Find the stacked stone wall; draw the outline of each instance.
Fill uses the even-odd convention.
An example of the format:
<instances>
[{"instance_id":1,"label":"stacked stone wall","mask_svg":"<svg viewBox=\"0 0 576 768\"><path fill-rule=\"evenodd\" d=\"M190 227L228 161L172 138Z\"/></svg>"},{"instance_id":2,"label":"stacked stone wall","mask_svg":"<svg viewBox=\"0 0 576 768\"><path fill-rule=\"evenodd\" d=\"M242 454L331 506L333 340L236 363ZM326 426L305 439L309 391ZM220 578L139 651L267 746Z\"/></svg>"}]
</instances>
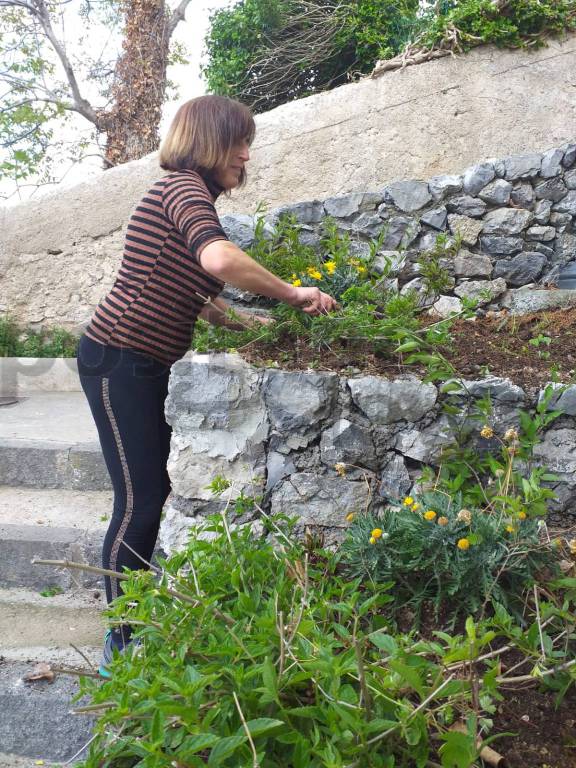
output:
<instances>
[{"instance_id":1,"label":"stacked stone wall","mask_svg":"<svg viewBox=\"0 0 576 768\"><path fill-rule=\"evenodd\" d=\"M533 412L544 391L528 392L508 380L495 377L462 382L460 390L442 395L437 387L408 374L391 380L373 376L344 377L332 372L297 372L253 368L235 354L197 355L191 353L173 366L166 415L174 430L169 465L173 490L162 525L161 542L167 551L184 542L189 528L222 508L225 502L214 497L208 485L219 475L232 482L232 497L241 494L260 496L260 509L252 509L235 521L242 523L258 521L263 513L283 513L299 520L297 530L319 533L328 544L342 536L347 513L379 508L408 494L418 494L423 466L439 467L443 449L465 435L465 444L479 451L498 450L500 437L511 427L519 428L520 411ZM576 514L576 387L569 387L553 398L548 407L562 410L564 415L550 425L541 443L535 448L535 465L546 465L558 478L552 485L556 496L550 521L566 521ZM497 437L491 440L481 438L476 401L490 395L493 411L491 422ZM445 403L458 408L446 410Z\"/></svg>"}]
</instances>

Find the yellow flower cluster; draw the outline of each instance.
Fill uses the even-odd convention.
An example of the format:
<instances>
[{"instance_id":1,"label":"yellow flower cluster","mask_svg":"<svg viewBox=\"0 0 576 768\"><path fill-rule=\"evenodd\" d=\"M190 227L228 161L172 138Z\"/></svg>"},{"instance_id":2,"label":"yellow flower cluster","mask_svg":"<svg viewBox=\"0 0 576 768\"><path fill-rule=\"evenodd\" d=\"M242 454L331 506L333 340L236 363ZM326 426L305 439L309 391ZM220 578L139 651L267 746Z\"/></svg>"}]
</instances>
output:
<instances>
[{"instance_id":1,"label":"yellow flower cluster","mask_svg":"<svg viewBox=\"0 0 576 768\"><path fill-rule=\"evenodd\" d=\"M492 428L488 425L484 425L481 430L480 433L481 437L488 439L492 438L494 436L494 432Z\"/></svg>"},{"instance_id":2,"label":"yellow flower cluster","mask_svg":"<svg viewBox=\"0 0 576 768\"><path fill-rule=\"evenodd\" d=\"M319 280L322 278L322 274L317 268L313 267L309 267L305 270L309 277L315 280Z\"/></svg>"},{"instance_id":3,"label":"yellow flower cluster","mask_svg":"<svg viewBox=\"0 0 576 768\"><path fill-rule=\"evenodd\" d=\"M443 526L447 525L449 523L449 519L445 516L442 516L438 518L438 525Z\"/></svg>"},{"instance_id":4,"label":"yellow flower cluster","mask_svg":"<svg viewBox=\"0 0 576 768\"><path fill-rule=\"evenodd\" d=\"M329 275L333 275L336 269L336 263L333 261L328 261L324 263L324 266L326 270Z\"/></svg>"},{"instance_id":5,"label":"yellow flower cluster","mask_svg":"<svg viewBox=\"0 0 576 768\"><path fill-rule=\"evenodd\" d=\"M371 535L369 541L370 544L375 544L377 540L381 538L383 533L382 529L378 528L376 528L372 530Z\"/></svg>"},{"instance_id":6,"label":"yellow flower cluster","mask_svg":"<svg viewBox=\"0 0 576 768\"><path fill-rule=\"evenodd\" d=\"M437 516L436 512L432 510L429 510L424 513L424 519L428 521L433 521L436 517Z\"/></svg>"},{"instance_id":7,"label":"yellow flower cluster","mask_svg":"<svg viewBox=\"0 0 576 768\"><path fill-rule=\"evenodd\" d=\"M468 538L462 538L457 541L457 546L460 550L464 551L468 550L470 546L470 542Z\"/></svg>"}]
</instances>

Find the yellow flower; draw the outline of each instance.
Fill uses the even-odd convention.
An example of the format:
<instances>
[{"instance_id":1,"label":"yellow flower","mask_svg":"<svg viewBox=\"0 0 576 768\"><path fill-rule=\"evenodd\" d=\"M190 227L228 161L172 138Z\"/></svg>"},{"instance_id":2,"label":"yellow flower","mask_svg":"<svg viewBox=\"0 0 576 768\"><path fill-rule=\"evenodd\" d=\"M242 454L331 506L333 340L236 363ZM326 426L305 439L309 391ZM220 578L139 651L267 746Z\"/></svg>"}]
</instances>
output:
<instances>
[{"instance_id":1,"label":"yellow flower","mask_svg":"<svg viewBox=\"0 0 576 768\"><path fill-rule=\"evenodd\" d=\"M424 513L424 519L429 521L433 521L436 517L436 512L432 510L429 510Z\"/></svg>"},{"instance_id":2,"label":"yellow flower","mask_svg":"<svg viewBox=\"0 0 576 768\"><path fill-rule=\"evenodd\" d=\"M572 556L576 556L576 539L570 539L572 540L568 541L568 545L570 552Z\"/></svg>"},{"instance_id":3,"label":"yellow flower","mask_svg":"<svg viewBox=\"0 0 576 768\"><path fill-rule=\"evenodd\" d=\"M447 517L443 516L442 516L438 518L438 525L444 526L448 524L449 520Z\"/></svg>"},{"instance_id":4,"label":"yellow flower","mask_svg":"<svg viewBox=\"0 0 576 768\"><path fill-rule=\"evenodd\" d=\"M357 272L360 274L362 274L366 272L366 267L362 265L360 265L356 267Z\"/></svg>"},{"instance_id":5,"label":"yellow flower","mask_svg":"<svg viewBox=\"0 0 576 768\"><path fill-rule=\"evenodd\" d=\"M518 432L513 428L509 428L505 433L503 438L506 442L510 442L514 441L518 439Z\"/></svg>"},{"instance_id":6,"label":"yellow flower","mask_svg":"<svg viewBox=\"0 0 576 768\"><path fill-rule=\"evenodd\" d=\"M337 473L340 477L345 477L346 475L346 466L345 464L341 462L337 462L334 466L334 468Z\"/></svg>"},{"instance_id":7,"label":"yellow flower","mask_svg":"<svg viewBox=\"0 0 576 768\"><path fill-rule=\"evenodd\" d=\"M372 538L377 539L381 537L383 532L382 533L382 529L378 528L376 528L372 530L371 535Z\"/></svg>"},{"instance_id":8,"label":"yellow flower","mask_svg":"<svg viewBox=\"0 0 576 768\"><path fill-rule=\"evenodd\" d=\"M376 538L372 537L370 537L369 542L370 544L374 545L376 542Z\"/></svg>"},{"instance_id":9,"label":"yellow flower","mask_svg":"<svg viewBox=\"0 0 576 768\"><path fill-rule=\"evenodd\" d=\"M405 498L403 503L404 503L405 506L411 506L415 503L413 498L409 496Z\"/></svg>"},{"instance_id":10,"label":"yellow flower","mask_svg":"<svg viewBox=\"0 0 576 768\"><path fill-rule=\"evenodd\" d=\"M467 525L471 524L472 518L472 514L470 510L465 509L461 509L457 515L457 520L461 522L465 522Z\"/></svg>"},{"instance_id":11,"label":"yellow flower","mask_svg":"<svg viewBox=\"0 0 576 768\"><path fill-rule=\"evenodd\" d=\"M351 522L354 520L355 514L353 513L348 513L345 518L347 522Z\"/></svg>"},{"instance_id":12,"label":"yellow flower","mask_svg":"<svg viewBox=\"0 0 576 768\"><path fill-rule=\"evenodd\" d=\"M303 282L299 279L295 279L292 281L292 285L295 287L301 287L302 283Z\"/></svg>"},{"instance_id":13,"label":"yellow flower","mask_svg":"<svg viewBox=\"0 0 576 768\"><path fill-rule=\"evenodd\" d=\"M293 280L297 279L297 275L296 273L292 273L291 278L291 280Z\"/></svg>"},{"instance_id":14,"label":"yellow flower","mask_svg":"<svg viewBox=\"0 0 576 768\"><path fill-rule=\"evenodd\" d=\"M524 510L520 510L518 514L518 519L521 520L525 520L527 516L526 512Z\"/></svg>"},{"instance_id":15,"label":"yellow flower","mask_svg":"<svg viewBox=\"0 0 576 768\"><path fill-rule=\"evenodd\" d=\"M466 538L462 538L457 541L457 546L460 550L465 551L469 549L470 545L470 541Z\"/></svg>"},{"instance_id":16,"label":"yellow flower","mask_svg":"<svg viewBox=\"0 0 576 768\"><path fill-rule=\"evenodd\" d=\"M494 436L494 432L492 428L488 425L484 425L480 432L480 435L484 438L489 439L493 437Z\"/></svg>"},{"instance_id":17,"label":"yellow flower","mask_svg":"<svg viewBox=\"0 0 576 768\"><path fill-rule=\"evenodd\" d=\"M328 274L332 275L335 272L336 268L336 263L333 261L326 261L324 265L328 273Z\"/></svg>"},{"instance_id":18,"label":"yellow flower","mask_svg":"<svg viewBox=\"0 0 576 768\"><path fill-rule=\"evenodd\" d=\"M420 507L421 506L419 503L415 502L412 506L412 511L416 512Z\"/></svg>"},{"instance_id":19,"label":"yellow flower","mask_svg":"<svg viewBox=\"0 0 576 768\"><path fill-rule=\"evenodd\" d=\"M308 267L306 271L310 278L315 279L313 280L318 280L322 278L322 275L320 271L314 267Z\"/></svg>"},{"instance_id":20,"label":"yellow flower","mask_svg":"<svg viewBox=\"0 0 576 768\"><path fill-rule=\"evenodd\" d=\"M510 524L509 523L506 527L506 531L509 533L515 533L516 529L514 525Z\"/></svg>"}]
</instances>

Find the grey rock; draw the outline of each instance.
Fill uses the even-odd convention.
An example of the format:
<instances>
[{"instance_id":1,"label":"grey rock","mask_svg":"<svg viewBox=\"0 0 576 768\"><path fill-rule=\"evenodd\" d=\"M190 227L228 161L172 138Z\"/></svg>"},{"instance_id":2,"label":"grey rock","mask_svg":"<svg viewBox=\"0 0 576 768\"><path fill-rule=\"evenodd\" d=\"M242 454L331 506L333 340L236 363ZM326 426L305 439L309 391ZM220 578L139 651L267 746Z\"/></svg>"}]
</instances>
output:
<instances>
[{"instance_id":1,"label":"grey rock","mask_svg":"<svg viewBox=\"0 0 576 768\"><path fill-rule=\"evenodd\" d=\"M537 224L542 225L546 225L549 220L552 206L552 202L548 200L539 200L536 204L534 211L534 219Z\"/></svg>"},{"instance_id":2,"label":"grey rock","mask_svg":"<svg viewBox=\"0 0 576 768\"><path fill-rule=\"evenodd\" d=\"M380 193L356 192L329 198L324 201L324 209L327 215L336 218L344 218L360 212L375 210L378 205L383 201L383 197Z\"/></svg>"},{"instance_id":3,"label":"grey rock","mask_svg":"<svg viewBox=\"0 0 576 768\"><path fill-rule=\"evenodd\" d=\"M554 202L558 202L564 198L568 191L566 186L561 178L557 177L558 178L552 178L535 186L535 194L538 199L543 199L550 200Z\"/></svg>"},{"instance_id":4,"label":"grey rock","mask_svg":"<svg viewBox=\"0 0 576 768\"><path fill-rule=\"evenodd\" d=\"M548 151L543 154L540 175L543 178L549 178L558 176L563 172L562 161L565 154L564 150L556 148Z\"/></svg>"},{"instance_id":5,"label":"grey rock","mask_svg":"<svg viewBox=\"0 0 576 768\"><path fill-rule=\"evenodd\" d=\"M490 277L493 268L492 261L489 257L481 254L474 254L466 250L461 250L455 258L454 263L455 275L459 277Z\"/></svg>"},{"instance_id":6,"label":"grey rock","mask_svg":"<svg viewBox=\"0 0 576 768\"><path fill-rule=\"evenodd\" d=\"M483 228L483 223L475 219L469 217L456 214L449 214L448 220L450 231L455 235L459 235L464 244L472 246L477 243L479 235Z\"/></svg>"},{"instance_id":7,"label":"grey rock","mask_svg":"<svg viewBox=\"0 0 576 768\"><path fill-rule=\"evenodd\" d=\"M502 179L496 179L481 190L478 196L484 201L488 203L501 206L509 204L512 187L512 184Z\"/></svg>"},{"instance_id":8,"label":"grey rock","mask_svg":"<svg viewBox=\"0 0 576 768\"><path fill-rule=\"evenodd\" d=\"M476 198L465 195L453 197L446 201L446 206L449 212L472 217L477 218L481 217L486 213L487 207L485 202Z\"/></svg>"},{"instance_id":9,"label":"grey rock","mask_svg":"<svg viewBox=\"0 0 576 768\"><path fill-rule=\"evenodd\" d=\"M527 154L512 156L504 159L505 169L505 179L512 181L523 178L530 178L536 176L540 172L541 166L541 156L538 154Z\"/></svg>"},{"instance_id":10,"label":"grey rock","mask_svg":"<svg viewBox=\"0 0 576 768\"><path fill-rule=\"evenodd\" d=\"M571 486L575 485L576 471L576 429L561 428L547 431L544 436L543 440L534 447L534 456L538 463L546 467L549 471L558 476L560 481Z\"/></svg>"},{"instance_id":11,"label":"grey rock","mask_svg":"<svg viewBox=\"0 0 576 768\"><path fill-rule=\"evenodd\" d=\"M225 215L220 218L220 222L229 239L239 247L244 250L251 247L254 241L255 225L253 217L248 215L238 214L234 215Z\"/></svg>"},{"instance_id":12,"label":"grey rock","mask_svg":"<svg viewBox=\"0 0 576 768\"><path fill-rule=\"evenodd\" d=\"M492 160L497 177L502 178L505 176L506 170L506 165L504 159L492 159Z\"/></svg>"},{"instance_id":13,"label":"grey rock","mask_svg":"<svg viewBox=\"0 0 576 768\"><path fill-rule=\"evenodd\" d=\"M420 230L420 226L419 222L411 218L400 216L394 216L387 222L382 247L385 250L394 250L399 247L406 248L415 240L418 235Z\"/></svg>"},{"instance_id":14,"label":"grey rock","mask_svg":"<svg viewBox=\"0 0 576 768\"><path fill-rule=\"evenodd\" d=\"M550 269L545 271L541 277L539 281L539 285L550 288L556 288L558 284L560 274L562 269L562 265L556 265Z\"/></svg>"},{"instance_id":15,"label":"grey rock","mask_svg":"<svg viewBox=\"0 0 576 768\"><path fill-rule=\"evenodd\" d=\"M299 240L300 244L318 250L320 246L321 242L321 237L315 232L303 227L299 233Z\"/></svg>"},{"instance_id":16,"label":"grey rock","mask_svg":"<svg viewBox=\"0 0 576 768\"><path fill-rule=\"evenodd\" d=\"M519 209L499 208L487 213L484 220L483 231L484 235L512 235L519 234L531 224L533 220L533 214L527 210Z\"/></svg>"},{"instance_id":17,"label":"grey rock","mask_svg":"<svg viewBox=\"0 0 576 768\"><path fill-rule=\"evenodd\" d=\"M556 202L553 208L554 211L560 213L567 213L572 216L576 216L576 190L570 190L560 202Z\"/></svg>"},{"instance_id":18,"label":"grey rock","mask_svg":"<svg viewBox=\"0 0 576 768\"><path fill-rule=\"evenodd\" d=\"M456 286L454 292L458 297L475 300L481 306L489 303L506 291L506 280L499 278L490 281L486 280L482 281L465 281Z\"/></svg>"},{"instance_id":19,"label":"grey rock","mask_svg":"<svg viewBox=\"0 0 576 768\"><path fill-rule=\"evenodd\" d=\"M480 238L480 243L482 251L490 254L503 255L512 255L519 252L523 249L524 243L523 238L513 237L509 237L485 235Z\"/></svg>"},{"instance_id":20,"label":"grey rock","mask_svg":"<svg viewBox=\"0 0 576 768\"><path fill-rule=\"evenodd\" d=\"M562 165L566 168L571 167L576 161L576 144L568 144L565 148L565 153L562 161Z\"/></svg>"},{"instance_id":21,"label":"grey rock","mask_svg":"<svg viewBox=\"0 0 576 768\"><path fill-rule=\"evenodd\" d=\"M502 260L497 262L494 269L494 277L503 277L507 283L513 286L521 286L533 282L538 279L546 263L546 259L542 254L533 252L524 252L509 260Z\"/></svg>"},{"instance_id":22,"label":"grey rock","mask_svg":"<svg viewBox=\"0 0 576 768\"><path fill-rule=\"evenodd\" d=\"M548 260L552 259L555 253L554 248L539 242L531 242L530 245L531 251L534 252L540 253L545 256Z\"/></svg>"},{"instance_id":23,"label":"grey rock","mask_svg":"<svg viewBox=\"0 0 576 768\"><path fill-rule=\"evenodd\" d=\"M376 469L377 461L374 444L369 430L345 419L339 419L334 425L322 433L320 444L321 459L324 464L330 467L339 462L372 469Z\"/></svg>"},{"instance_id":24,"label":"grey rock","mask_svg":"<svg viewBox=\"0 0 576 768\"><path fill-rule=\"evenodd\" d=\"M550 216L550 224L555 228L558 233L563 233L571 228L573 218L571 214L567 213L563 213L553 212Z\"/></svg>"},{"instance_id":25,"label":"grey rock","mask_svg":"<svg viewBox=\"0 0 576 768\"><path fill-rule=\"evenodd\" d=\"M271 498L271 514L282 514L298 518L302 525L344 528L347 524L346 515L352 512L361 512L367 508L370 501L369 488L364 480L354 482L345 478L319 475L315 473L300 472L283 481L273 490Z\"/></svg>"},{"instance_id":26,"label":"grey rock","mask_svg":"<svg viewBox=\"0 0 576 768\"><path fill-rule=\"evenodd\" d=\"M558 384L551 384L556 391L549 400L547 408L548 411L559 410L565 415L576 416L576 386L573 385L565 387ZM541 390L537 401L542 404L544 397L544 391Z\"/></svg>"},{"instance_id":27,"label":"grey rock","mask_svg":"<svg viewBox=\"0 0 576 768\"><path fill-rule=\"evenodd\" d=\"M429 311L430 315L445 319L455 314L459 314L463 308L462 302L457 297L451 296L440 296L438 300L433 305Z\"/></svg>"},{"instance_id":28,"label":"grey rock","mask_svg":"<svg viewBox=\"0 0 576 768\"><path fill-rule=\"evenodd\" d=\"M276 370L267 370L262 384L262 391L272 427L282 435L296 431L307 432L333 412L338 392L338 378L336 374L330 373L295 372Z\"/></svg>"},{"instance_id":29,"label":"grey rock","mask_svg":"<svg viewBox=\"0 0 576 768\"><path fill-rule=\"evenodd\" d=\"M524 402L526 397L524 390L509 379L500 377L490 376L483 379L468 381L465 382L466 391L472 398L482 398L488 395L498 403L519 404Z\"/></svg>"},{"instance_id":30,"label":"grey rock","mask_svg":"<svg viewBox=\"0 0 576 768\"><path fill-rule=\"evenodd\" d=\"M427 232L419 239L417 246L417 251L431 251L436 248L438 235L434 232Z\"/></svg>"},{"instance_id":31,"label":"grey rock","mask_svg":"<svg viewBox=\"0 0 576 768\"><path fill-rule=\"evenodd\" d=\"M435 201L440 201L449 195L456 194L462 190L463 180L461 176L457 175L440 175L430 179L428 183L430 193Z\"/></svg>"},{"instance_id":32,"label":"grey rock","mask_svg":"<svg viewBox=\"0 0 576 768\"><path fill-rule=\"evenodd\" d=\"M403 457L396 453L392 453L384 465L380 477L378 495L386 499L396 500L405 496L410 489L412 482Z\"/></svg>"},{"instance_id":33,"label":"grey rock","mask_svg":"<svg viewBox=\"0 0 576 768\"><path fill-rule=\"evenodd\" d=\"M390 424L403 420L414 422L419 420L434 407L437 397L437 391L433 384L422 382L414 376L408 375L392 380L387 380L372 376L367 376L349 379L348 383L354 403L372 422L379 425Z\"/></svg>"},{"instance_id":34,"label":"grey rock","mask_svg":"<svg viewBox=\"0 0 576 768\"><path fill-rule=\"evenodd\" d=\"M521 288L507 291L501 300L502 306L510 310L511 314L516 315L530 314L530 313L576 306L576 291L572 290L542 290Z\"/></svg>"},{"instance_id":35,"label":"grey rock","mask_svg":"<svg viewBox=\"0 0 576 768\"><path fill-rule=\"evenodd\" d=\"M485 162L474 166L466 170L463 176L463 190L467 195L475 196L495 178L495 172L493 163L489 162Z\"/></svg>"},{"instance_id":36,"label":"grey rock","mask_svg":"<svg viewBox=\"0 0 576 768\"><path fill-rule=\"evenodd\" d=\"M563 233L556 236L554 258L555 263L565 264L570 261L576 259L576 235L567 233Z\"/></svg>"},{"instance_id":37,"label":"grey rock","mask_svg":"<svg viewBox=\"0 0 576 768\"><path fill-rule=\"evenodd\" d=\"M535 196L534 191L531 184L527 182L522 182L515 186L511 192L510 201L515 206L523 208L530 208L534 200Z\"/></svg>"},{"instance_id":38,"label":"grey rock","mask_svg":"<svg viewBox=\"0 0 576 768\"><path fill-rule=\"evenodd\" d=\"M365 213L361 213L354 221L351 226L351 229L356 232L375 239L385 227L385 223L377 214Z\"/></svg>"},{"instance_id":39,"label":"grey rock","mask_svg":"<svg viewBox=\"0 0 576 768\"><path fill-rule=\"evenodd\" d=\"M392 183L383 190L385 202L390 202L400 210L408 213L419 210L433 200L426 182L415 180L407 180Z\"/></svg>"},{"instance_id":40,"label":"grey rock","mask_svg":"<svg viewBox=\"0 0 576 768\"><path fill-rule=\"evenodd\" d=\"M411 293L415 293L418 299L417 303L419 307L429 306L437 300L437 294L430 292L424 279L420 277L416 277L408 282L401 288L400 293L402 295L407 295Z\"/></svg>"},{"instance_id":41,"label":"grey rock","mask_svg":"<svg viewBox=\"0 0 576 768\"><path fill-rule=\"evenodd\" d=\"M378 275L385 275L388 277L393 277L397 276L399 271L403 265L405 260L405 253L396 250L388 251L379 251L372 264L372 271Z\"/></svg>"},{"instance_id":42,"label":"grey rock","mask_svg":"<svg viewBox=\"0 0 576 768\"><path fill-rule=\"evenodd\" d=\"M572 169L574 170L567 171L564 176L564 180L566 185L569 190L576 190L576 169Z\"/></svg>"},{"instance_id":43,"label":"grey rock","mask_svg":"<svg viewBox=\"0 0 576 768\"><path fill-rule=\"evenodd\" d=\"M441 207L430 210L423 214L420 219L421 223L432 227L437 230L441 230L445 229L447 218L447 210L445 206L441 206Z\"/></svg>"},{"instance_id":44,"label":"grey rock","mask_svg":"<svg viewBox=\"0 0 576 768\"><path fill-rule=\"evenodd\" d=\"M529 241L540 241L547 242L553 240L556 236L556 229L552 226L534 226L527 229L526 234L526 239Z\"/></svg>"},{"instance_id":45,"label":"grey rock","mask_svg":"<svg viewBox=\"0 0 576 768\"><path fill-rule=\"evenodd\" d=\"M369 257L371 251L370 244L362 240L352 239L349 246L349 255L366 261Z\"/></svg>"},{"instance_id":46,"label":"grey rock","mask_svg":"<svg viewBox=\"0 0 576 768\"><path fill-rule=\"evenodd\" d=\"M455 435L452 426L446 417L441 417L424 429L412 428L405 429L396 437L395 449L407 457L428 464L435 465L439 463L442 453L442 449L454 442Z\"/></svg>"},{"instance_id":47,"label":"grey rock","mask_svg":"<svg viewBox=\"0 0 576 768\"><path fill-rule=\"evenodd\" d=\"M295 472L296 468L292 460L283 454L276 451L268 451L266 467L266 491L269 492L281 481Z\"/></svg>"},{"instance_id":48,"label":"grey rock","mask_svg":"<svg viewBox=\"0 0 576 768\"><path fill-rule=\"evenodd\" d=\"M317 200L300 202L295 204L280 207L271 213L272 224L275 224L281 216L293 216L299 224L312 224L320 222L324 216L324 206L322 202Z\"/></svg>"}]
</instances>

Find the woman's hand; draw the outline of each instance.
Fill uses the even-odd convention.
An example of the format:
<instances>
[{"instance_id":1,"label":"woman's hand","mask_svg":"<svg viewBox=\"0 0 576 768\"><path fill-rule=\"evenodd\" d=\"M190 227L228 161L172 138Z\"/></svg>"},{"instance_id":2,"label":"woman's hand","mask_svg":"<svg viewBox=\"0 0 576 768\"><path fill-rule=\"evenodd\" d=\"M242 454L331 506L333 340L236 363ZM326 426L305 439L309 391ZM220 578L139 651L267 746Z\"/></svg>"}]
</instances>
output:
<instances>
[{"instance_id":1,"label":"woman's hand","mask_svg":"<svg viewBox=\"0 0 576 768\"><path fill-rule=\"evenodd\" d=\"M294 299L289 302L292 306L299 308L304 312L311 315L327 314L337 308L337 303L334 298L314 287L295 287L294 290L296 291Z\"/></svg>"}]
</instances>

